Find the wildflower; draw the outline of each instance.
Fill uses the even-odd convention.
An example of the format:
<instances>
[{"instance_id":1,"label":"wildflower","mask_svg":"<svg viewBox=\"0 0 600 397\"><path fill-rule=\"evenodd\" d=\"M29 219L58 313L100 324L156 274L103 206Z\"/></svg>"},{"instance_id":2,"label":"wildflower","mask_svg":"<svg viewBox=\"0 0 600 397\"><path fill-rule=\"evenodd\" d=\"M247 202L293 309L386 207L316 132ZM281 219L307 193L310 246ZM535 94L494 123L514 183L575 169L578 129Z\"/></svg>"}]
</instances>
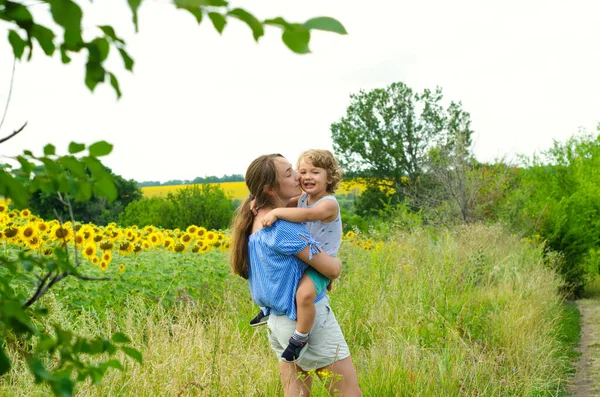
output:
<instances>
[{"instance_id":1,"label":"wildflower","mask_svg":"<svg viewBox=\"0 0 600 397\"><path fill-rule=\"evenodd\" d=\"M96 255L96 245L93 243L87 243L83 250L83 256L87 259L89 259Z\"/></svg>"},{"instance_id":2,"label":"wildflower","mask_svg":"<svg viewBox=\"0 0 600 397\"><path fill-rule=\"evenodd\" d=\"M195 225L191 225L186 228L186 232L191 235L193 235L197 233L198 231L198 227Z\"/></svg>"}]
</instances>

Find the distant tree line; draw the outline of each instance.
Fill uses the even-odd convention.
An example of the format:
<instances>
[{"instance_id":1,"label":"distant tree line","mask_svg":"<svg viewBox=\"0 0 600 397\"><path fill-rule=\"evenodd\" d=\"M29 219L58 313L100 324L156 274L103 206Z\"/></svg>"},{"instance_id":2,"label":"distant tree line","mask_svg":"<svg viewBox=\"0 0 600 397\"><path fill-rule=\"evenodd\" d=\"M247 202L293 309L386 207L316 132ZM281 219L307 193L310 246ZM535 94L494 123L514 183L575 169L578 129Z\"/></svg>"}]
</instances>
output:
<instances>
[{"instance_id":1,"label":"distant tree line","mask_svg":"<svg viewBox=\"0 0 600 397\"><path fill-rule=\"evenodd\" d=\"M192 180L169 180L165 182L155 181L149 181L137 182L137 184L140 188L142 187L155 186L171 186L175 185L198 184L212 183L233 182L239 182L244 181L244 177L240 174L236 174L228 175L227 174L221 177L213 176L201 177L197 177Z\"/></svg>"}]
</instances>

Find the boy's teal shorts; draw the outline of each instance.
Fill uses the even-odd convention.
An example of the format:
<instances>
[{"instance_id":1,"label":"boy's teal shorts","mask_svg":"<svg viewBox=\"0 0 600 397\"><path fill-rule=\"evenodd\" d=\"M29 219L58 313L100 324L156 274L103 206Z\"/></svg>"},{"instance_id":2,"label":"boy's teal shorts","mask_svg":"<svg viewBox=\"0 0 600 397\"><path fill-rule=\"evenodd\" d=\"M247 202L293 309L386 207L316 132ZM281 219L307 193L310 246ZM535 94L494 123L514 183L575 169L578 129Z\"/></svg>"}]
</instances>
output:
<instances>
[{"instance_id":1,"label":"boy's teal shorts","mask_svg":"<svg viewBox=\"0 0 600 397\"><path fill-rule=\"evenodd\" d=\"M331 280L324 276L312 267L308 267L305 273L313 282L316 292L317 297L321 292L325 291Z\"/></svg>"}]
</instances>

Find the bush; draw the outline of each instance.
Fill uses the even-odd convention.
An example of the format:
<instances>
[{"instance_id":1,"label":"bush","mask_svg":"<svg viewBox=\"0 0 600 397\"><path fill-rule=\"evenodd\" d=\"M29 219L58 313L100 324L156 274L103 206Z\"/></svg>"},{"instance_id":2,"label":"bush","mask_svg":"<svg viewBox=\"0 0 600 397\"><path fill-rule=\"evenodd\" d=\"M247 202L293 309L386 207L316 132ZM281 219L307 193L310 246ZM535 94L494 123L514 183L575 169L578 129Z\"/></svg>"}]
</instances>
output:
<instances>
[{"instance_id":1,"label":"bush","mask_svg":"<svg viewBox=\"0 0 600 397\"><path fill-rule=\"evenodd\" d=\"M168 194L166 198L157 197L149 198L134 202L127 206L119 218L120 222L123 226L129 226L136 225L141 226L152 225L172 229L178 228L183 229L190 225L196 225L205 227L209 229L227 229L234 213L234 202L228 198L222 189L215 185L204 184L189 186Z\"/></svg>"}]
</instances>

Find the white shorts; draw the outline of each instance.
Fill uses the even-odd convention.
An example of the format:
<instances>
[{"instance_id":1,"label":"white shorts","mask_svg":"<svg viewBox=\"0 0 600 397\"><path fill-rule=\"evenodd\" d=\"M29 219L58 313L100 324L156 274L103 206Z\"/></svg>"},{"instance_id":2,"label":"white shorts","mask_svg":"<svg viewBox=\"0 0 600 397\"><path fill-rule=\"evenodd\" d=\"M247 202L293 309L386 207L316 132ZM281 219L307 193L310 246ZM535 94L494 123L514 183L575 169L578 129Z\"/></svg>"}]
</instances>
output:
<instances>
[{"instance_id":1,"label":"white shorts","mask_svg":"<svg viewBox=\"0 0 600 397\"><path fill-rule=\"evenodd\" d=\"M302 370L307 371L313 370L325 367L337 361L341 360L350 356L349 348L344 338L342 331L329 304L329 300L326 295L322 300L315 304L316 312L315 320L311 329L308 343L301 353L296 363ZM281 356L296 328L296 321L290 319L284 315L279 316L271 314L267 323L269 331L269 341L279 360L284 361Z\"/></svg>"}]
</instances>

